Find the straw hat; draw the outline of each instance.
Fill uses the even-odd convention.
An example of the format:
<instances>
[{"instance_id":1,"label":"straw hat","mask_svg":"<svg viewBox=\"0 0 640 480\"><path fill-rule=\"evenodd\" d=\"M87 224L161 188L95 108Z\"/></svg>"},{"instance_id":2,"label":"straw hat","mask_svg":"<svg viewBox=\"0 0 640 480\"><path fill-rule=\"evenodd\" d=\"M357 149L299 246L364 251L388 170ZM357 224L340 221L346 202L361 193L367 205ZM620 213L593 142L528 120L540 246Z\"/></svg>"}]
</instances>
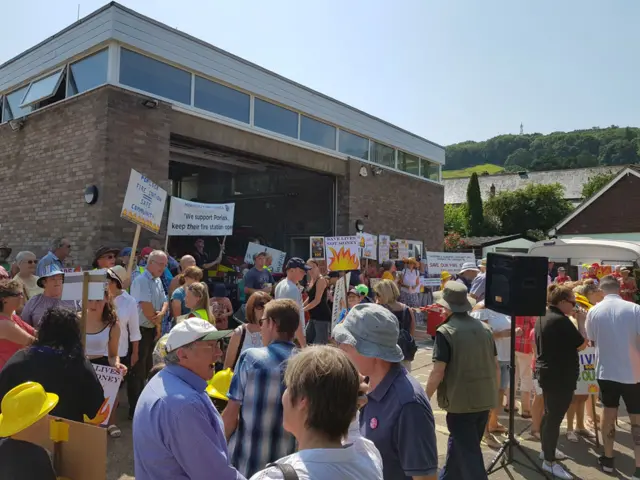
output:
<instances>
[{"instance_id":1,"label":"straw hat","mask_svg":"<svg viewBox=\"0 0 640 480\"><path fill-rule=\"evenodd\" d=\"M227 395L230 388L233 375L233 371L229 368L218 372L217 372L208 383L206 389L206 393L212 398L220 400L228 401Z\"/></svg>"},{"instance_id":2,"label":"straw hat","mask_svg":"<svg viewBox=\"0 0 640 480\"><path fill-rule=\"evenodd\" d=\"M39 383L31 382L26 382L11 389L3 398L1 404L2 413L0 415L0 437L9 437L22 431L34 424L48 414L57 404L59 400L58 395L45 392L44 388Z\"/></svg>"}]
</instances>

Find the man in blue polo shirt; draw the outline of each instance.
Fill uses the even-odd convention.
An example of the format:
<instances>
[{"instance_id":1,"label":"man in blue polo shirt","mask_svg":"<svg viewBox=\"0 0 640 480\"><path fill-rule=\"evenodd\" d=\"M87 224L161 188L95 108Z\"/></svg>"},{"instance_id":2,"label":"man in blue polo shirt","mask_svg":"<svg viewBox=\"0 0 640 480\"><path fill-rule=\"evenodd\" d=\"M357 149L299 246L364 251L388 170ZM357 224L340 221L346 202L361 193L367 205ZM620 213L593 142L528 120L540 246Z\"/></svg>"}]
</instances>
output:
<instances>
[{"instance_id":1,"label":"man in blue polo shirt","mask_svg":"<svg viewBox=\"0 0 640 480\"><path fill-rule=\"evenodd\" d=\"M423 389L401 364L404 357L401 349L397 344L399 329L397 318L388 310L378 304L356 304L349 312L343 322L334 328L333 337L354 363L362 375L369 377L368 401L360 413L360 428L362 435L373 442L382 455L384 480L436 480L438 461L434 417L431 407Z\"/></svg>"}]
</instances>

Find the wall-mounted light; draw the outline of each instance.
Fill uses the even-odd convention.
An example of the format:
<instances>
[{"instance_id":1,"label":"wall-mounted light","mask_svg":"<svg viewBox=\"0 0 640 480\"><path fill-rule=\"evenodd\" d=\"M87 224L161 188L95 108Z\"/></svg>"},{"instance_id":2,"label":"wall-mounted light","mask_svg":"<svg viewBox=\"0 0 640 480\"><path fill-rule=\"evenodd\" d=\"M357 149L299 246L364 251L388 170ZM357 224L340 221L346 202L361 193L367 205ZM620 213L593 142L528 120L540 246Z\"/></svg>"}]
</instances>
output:
<instances>
[{"instance_id":1,"label":"wall-mounted light","mask_svg":"<svg viewBox=\"0 0 640 480\"><path fill-rule=\"evenodd\" d=\"M149 99L145 99L141 102L143 106L144 106L147 108L153 109L157 108L159 104L158 100L147 98Z\"/></svg>"},{"instance_id":2,"label":"wall-mounted light","mask_svg":"<svg viewBox=\"0 0 640 480\"><path fill-rule=\"evenodd\" d=\"M364 230L364 223L362 220L358 219L357 221L356 219L355 225L357 232L363 232Z\"/></svg>"},{"instance_id":3,"label":"wall-mounted light","mask_svg":"<svg viewBox=\"0 0 640 480\"><path fill-rule=\"evenodd\" d=\"M84 192L84 197L85 201L88 205L92 205L96 203L98 199L98 190L97 186L93 185L88 185L90 186L87 186Z\"/></svg>"},{"instance_id":4,"label":"wall-mounted light","mask_svg":"<svg viewBox=\"0 0 640 480\"><path fill-rule=\"evenodd\" d=\"M10 126L13 131L18 131L22 129L25 123L24 119L13 119L8 122Z\"/></svg>"},{"instance_id":5,"label":"wall-mounted light","mask_svg":"<svg viewBox=\"0 0 640 480\"><path fill-rule=\"evenodd\" d=\"M368 175L368 171L366 166L361 166L360 170L359 171L359 175L362 177L367 177Z\"/></svg>"},{"instance_id":6,"label":"wall-mounted light","mask_svg":"<svg viewBox=\"0 0 640 480\"><path fill-rule=\"evenodd\" d=\"M383 169L378 167L372 167L372 171L375 176L379 176L383 173Z\"/></svg>"}]
</instances>

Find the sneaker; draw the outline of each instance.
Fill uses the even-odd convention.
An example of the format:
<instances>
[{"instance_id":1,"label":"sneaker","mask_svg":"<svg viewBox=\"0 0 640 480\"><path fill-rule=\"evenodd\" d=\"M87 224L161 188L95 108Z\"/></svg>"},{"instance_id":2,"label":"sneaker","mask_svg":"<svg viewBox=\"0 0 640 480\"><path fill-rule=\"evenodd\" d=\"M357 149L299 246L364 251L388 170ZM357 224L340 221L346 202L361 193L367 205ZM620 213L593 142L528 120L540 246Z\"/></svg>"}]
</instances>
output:
<instances>
[{"instance_id":1,"label":"sneaker","mask_svg":"<svg viewBox=\"0 0 640 480\"><path fill-rule=\"evenodd\" d=\"M614 458L610 457L607 457L603 455L598 458L598 462L603 472L608 473L613 473L615 469L614 464Z\"/></svg>"},{"instance_id":2,"label":"sneaker","mask_svg":"<svg viewBox=\"0 0 640 480\"><path fill-rule=\"evenodd\" d=\"M489 448L494 449L500 449L503 445L497 440L493 434L489 433L484 435L482 441L482 443L488 446Z\"/></svg>"},{"instance_id":3,"label":"sneaker","mask_svg":"<svg viewBox=\"0 0 640 480\"><path fill-rule=\"evenodd\" d=\"M571 480L573 479L572 475L565 470L561 464L555 463L550 463L544 460L542 467L543 471L550 473L555 478L566 480Z\"/></svg>"},{"instance_id":4,"label":"sneaker","mask_svg":"<svg viewBox=\"0 0 640 480\"><path fill-rule=\"evenodd\" d=\"M555 454L555 460L563 460L567 459L567 455L560 451L561 450L556 449ZM544 457L544 452L541 451L539 457L540 460L545 460Z\"/></svg>"}]
</instances>

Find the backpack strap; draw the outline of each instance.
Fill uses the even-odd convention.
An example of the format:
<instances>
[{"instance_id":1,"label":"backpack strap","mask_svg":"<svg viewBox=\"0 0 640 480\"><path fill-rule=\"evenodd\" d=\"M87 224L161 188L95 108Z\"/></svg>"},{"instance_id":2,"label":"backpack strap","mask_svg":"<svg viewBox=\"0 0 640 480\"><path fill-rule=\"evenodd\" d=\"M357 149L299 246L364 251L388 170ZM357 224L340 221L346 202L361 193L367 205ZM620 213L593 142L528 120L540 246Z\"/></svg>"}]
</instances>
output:
<instances>
[{"instance_id":1,"label":"backpack strap","mask_svg":"<svg viewBox=\"0 0 640 480\"><path fill-rule=\"evenodd\" d=\"M288 464L275 463L271 463L266 466L269 467L273 467L279 469L282 473L285 480L300 480L294 467Z\"/></svg>"},{"instance_id":2,"label":"backpack strap","mask_svg":"<svg viewBox=\"0 0 640 480\"><path fill-rule=\"evenodd\" d=\"M245 325L242 325L242 332L239 345L237 354L233 364L231 368L232 371L234 371L240 356L243 344L245 340L247 329Z\"/></svg>"}]
</instances>

